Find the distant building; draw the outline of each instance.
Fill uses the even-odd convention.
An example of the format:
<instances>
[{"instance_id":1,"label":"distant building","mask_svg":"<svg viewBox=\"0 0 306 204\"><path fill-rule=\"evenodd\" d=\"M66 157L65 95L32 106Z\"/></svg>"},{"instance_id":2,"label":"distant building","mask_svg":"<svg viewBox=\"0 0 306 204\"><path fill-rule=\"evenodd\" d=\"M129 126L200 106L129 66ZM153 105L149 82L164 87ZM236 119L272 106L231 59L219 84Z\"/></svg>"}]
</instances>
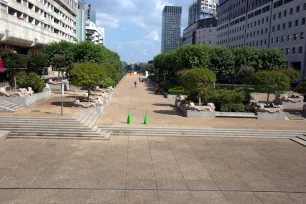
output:
<instances>
[{"instance_id":1,"label":"distant building","mask_svg":"<svg viewBox=\"0 0 306 204\"><path fill-rule=\"evenodd\" d=\"M256 0L228 0L220 4L218 9L217 45L229 47L231 49L247 46L251 48L258 49L278 48L284 52L288 65L300 71L302 78L306 78L306 4L305 0L264 0L260 1Z\"/></svg>"},{"instance_id":2,"label":"distant building","mask_svg":"<svg viewBox=\"0 0 306 204\"><path fill-rule=\"evenodd\" d=\"M183 32L183 40L182 45L202 44L205 45L210 46L214 46L216 45L217 35L217 22L216 18L209 18L207 19L203 19L196 22L186 28Z\"/></svg>"},{"instance_id":3,"label":"distant building","mask_svg":"<svg viewBox=\"0 0 306 204\"><path fill-rule=\"evenodd\" d=\"M197 21L203 19L216 17L217 16L216 9L218 4L218 0L193 0L192 4L189 6L188 19L188 26L192 25L193 24Z\"/></svg>"},{"instance_id":4,"label":"distant building","mask_svg":"<svg viewBox=\"0 0 306 204\"><path fill-rule=\"evenodd\" d=\"M176 6L165 6L163 10L162 17L162 34L161 51L162 53L171 51L176 49L179 47L180 43L181 23L182 7Z\"/></svg>"},{"instance_id":5,"label":"distant building","mask_svg":"<svg viewBox=\"0 0 306 204\"><path fill-rule=\"evenodd\" d=\"M95 44L99 44L103 45L104 43L104 28L100 28L95 25L97 24L95 24L89 20L87 20L86 23L85 31L86 35L86 41L91 41L95 43Z\"/></svg>"},{"instance_id":6,"label":"distant building","mask_svg":"<svg viewBox=\"0 0 306 204\"><path fill-rule=\"evenodd\" d=\"M93 8L92 10L92 5L90 4L88 4L83 1L79 1L79 8L85 10L86 14L85 16L86 20L89 20L96 24L96 12Z\"/></svg>"},{"instance_id":7,"label":"distant building","mask_svg":"<svg viewBox=\"0 0 306 204\"><path fill-rule=\"evenodd\" d=\"M77 8L78 4L77 0L46 0L42 1L24 0L0 0L0 37L1 45L6 45L27 48L35 46L63 40L72 42L76 42L76 24Z\"/></svg>"}]
</instances>

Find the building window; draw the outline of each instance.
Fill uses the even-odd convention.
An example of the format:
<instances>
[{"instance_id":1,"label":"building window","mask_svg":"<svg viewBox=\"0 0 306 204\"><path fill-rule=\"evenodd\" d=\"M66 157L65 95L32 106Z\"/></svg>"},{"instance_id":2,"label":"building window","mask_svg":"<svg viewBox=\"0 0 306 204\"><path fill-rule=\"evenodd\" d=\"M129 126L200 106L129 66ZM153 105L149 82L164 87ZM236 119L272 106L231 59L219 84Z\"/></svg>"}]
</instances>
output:
<instances>
[{"instance_id":1,"label":"building window","mask_svg":"<svg viewBox=\"0 0 306 204\"><path fill-rule=\"evenodd\" d=\"M290 8L290 15L294 14L293 13L293 8Z\"/></svg>"},{"instance_id":2,"label":"building window","mask_svg":"<svg viewBox=\"0 0 306 204\"><path fill-rule=\"evenodd\" d=\"M264 24L264 19L262 19L262 24Z\"/></svg>"},{"instance_id":3,"label":"building window","mask_svg":"<svg viewBox=\"0 0 306 204\"><path fill-rule=\"evenodd\" d=\"M284 42L284 36L281 36L281 42Z\"/></svg>"},{"instance_id":4,"label":"building window","mask_svg":"<svg viewBox=\"0 0 306 204\"><path fill-rule=\"evenodd\" d=\"M273 15L273 20L276 20L276 14Z\"/></svg>"},{"instance_id":5,"label":"building window","mask_svg":"<svg viewBox=\"0 0 306 204\"><path fill-rule=\"evenodd\" d=\"M292 24L291 20L289 23L288 21L288 28L291 28Z\"/></svg>"},{"instance_id":6,"label":"building window","mask_svg":"<svg viewBox=\"0 0 306 204\"><path fill-rule=\"evenodd\" d=\"M268 16L267 18L266 16L266 22L270 21L269 20Z\"/></svg>"},{"instance_id":7,"label":"building window","mask_svg":"<svg viewBox=\"0 0 306 204\"><path fill-rule=\"evenodd\" d=\"M303 51L303 49L301 45L299 48L299 53L302 53Z\"/></svg>"},{"instance_id":8,"label":"building window","mask_svg":"<svg viewBox=\"0 0 306 204\"><path fill-rule=\"evenodd\" d=\"M295 20L295 26L298 26L298 20L299 19Z\"/></svg>"},{"instance_id":9,"label":"building window","mask_svg":"<svg viewBox=\"0 0 306 204\"><path fill-rule=\"evenodd\" d=\"M287 41L290 42L291 40L291 35L287 35Z\"/></svg>"},{"instance_id":10,"label":"building window","mask_svg":"<svg viewBox=\"0 0 306 204\"><path fill-rule=\"evenodd\" d=\"M267 40L265 39L264 41L264 45L266 45L267 44Z\"/></svg>"},{"instance_id":11,"label":"building window","mask_svg":"<svg viewBox=\"0 0 306 204\"><path fill-rule=\"evenodd\" d=\"M303 8L303 10L306 10L306 3L304 3Z\"/></svg>"},{"instance_id":12,"label":"building window","mask_svg":"<svg viewBox=\"0 0 306 204\"><path fill-rule=\"evenodd\" d=\"M293 40L297 40L298 36L298 34L293 34Z\"/></svg>"},{"instance_id":13,"label":"building window","mask_svg":"<svg viewBox=\"0 0 306 204\"><path fill-rule=\"evenodd\" d=\"M279 18L281 18L281 12L279 12L278 17Z\"/></svg>"},{"instance_id":14,"label":"building window","mask_svg":"<svg viewBox=\"0 0 306 204\"><path fill-rule=\"evenodd\" d=\"M254 26L256 26L256 20L254 23Z\"/></svg>"},{"instance_id":15,"label":"building window","mask_svg":"<svg viewBox=\"0 0 306 204\"><path fill-rule=\"evenodd\" d=\"M300 35L300 39L304 39L304 32L301 32Z\"/></svg>"},{"instance_id":16,"label":"building window","mask_svg":"<svg viewBox=\"0 0 306 204\"><path fill-rule=\"evenodd\" d=\"M287 24L283 23L283 29L286 29L286 25Z\"/></svg>"},{"instance_id":17,"label":"building window","mask_svg":"<svg viewBox=\"0 0 306 204\"><path fill-rule=\"evenodd\" d=\"M287 14L287 10L285 10L283 15L285 18Z\"/></svg>"},{"instance_id":18,"label":"building window","mask_svg":"<svg viewBox=\"0 0 306 204\"><path fill-rule=\"evenodd\" d=\"M293 47L292 50L292 54L295 54L295 47Z\"/></svg>"},{"instance_id":19,"label":"building window","mask_svg":"<svg viewBox=\"0 0 306 204\"><path fill-rule=\"evenodd\" d=\"M289 54L290 51L289 48L286 48L286 54Z\"/></svg>"},{"instance_id":20,"label":"building window","mask_svg":"<svg viewBox=\"0 0 306 204\"><path fill-rule=\"evenodd\" d=\"M265 33L269 32L268 31L268 28L265 28Z\"/></svg>"},{"instance_id":21,"label":"building window","mask_svg":"<svg viewBox=\"0 0 306 204\"><path fill-rule=\"evenodd\" d=\"M274 38L271 38L271 44L275 43L274 42Z\"/></svg>"},{"instance_id":22,"label":"building window","mask_svg":"<svg viewBox=\"0 0 306 204\"><path fill-rule=\"evenodd\" d=\"M281 30L280 29L280 25L277 25L277 31Z\"/></svg>"},{"instance_id":23,"label":"building window","mask_svg":"<svg viewBox=\"0 0 306 204\"><path fill-rule=\"evenodd\" d=\"M276 31L275 30L275 26L272 27L272 32Z\"/></svg>"},{"instance_id":24,"label":"building window","mask_svg":"<svg viewBox=\"0 0 306 204\"><path fill-rule=\"evenodd\" d=\"M300 24L305 25L306 18L302 18L302 23Z\"/></svg>"},{"instance_id":25,"label":"building window","mask_svg":"<svg viewBox=\"0 0 306 204\"><path fill-rule=\"evenodd\" d=\"M279 37L276 38L276 43L279 43Z\"/></svg>"},{"instance_id":26,"label":"building window","mask_svg":"<svg viewBox=\"0 0 306 204\"><path fill-rule=\"evenodd\" d=\"M296 13L298 13L300 9L300 6L297 6L296 9Z\"/></svg>"}]
</instances>

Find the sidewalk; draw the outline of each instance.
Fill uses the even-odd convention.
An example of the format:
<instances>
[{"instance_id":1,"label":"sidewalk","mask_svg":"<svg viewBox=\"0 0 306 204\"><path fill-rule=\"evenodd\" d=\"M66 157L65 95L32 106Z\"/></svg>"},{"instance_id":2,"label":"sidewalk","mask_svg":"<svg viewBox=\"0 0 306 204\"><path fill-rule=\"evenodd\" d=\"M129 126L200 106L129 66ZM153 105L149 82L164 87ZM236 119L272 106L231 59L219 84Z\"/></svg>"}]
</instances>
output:
<instances>
[{"instance_id":1,"label":"sidewalk","mask_svg":"<svg viewBox=\"0 0 306 204\"><path fill-rule=\"evenodd\" d=\"M156 95L154 87L147 82L142 83L138 82L138 77L127 76L118 88L115 95L112 99L111 103L107 106L102 116L96 124L98 126L113 126L128 127L127 122L127 115L130 109L133 120L131 127L146 127L143 123L145 113L147 112L149 119L149 123L148 127L166 127L189 128L219 128L242 129L260 129L283 130L306 130L306 121L262 121L254 119L227 118L207 119L189 118L183 117L181 113L174 108L174 99L169 99L165 98L161 95ZM137 81L137 88L134 88L134 81Z\"/></svg>"}]
</instances>

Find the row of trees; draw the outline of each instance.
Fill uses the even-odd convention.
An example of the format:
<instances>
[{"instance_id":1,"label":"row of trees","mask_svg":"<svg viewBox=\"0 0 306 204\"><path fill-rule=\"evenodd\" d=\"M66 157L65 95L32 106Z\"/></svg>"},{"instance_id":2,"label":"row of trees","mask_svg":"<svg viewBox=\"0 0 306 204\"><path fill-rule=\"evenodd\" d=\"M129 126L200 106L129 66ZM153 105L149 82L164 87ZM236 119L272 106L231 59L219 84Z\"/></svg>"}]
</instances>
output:
<instances>
[{"instance_id":1,"label":"row of trees","mask_svg":"<svg viewBox=\"0 0 306 204\"><path fill-rule=\"evenodd\" d=\"M208 68L212 70L216 73L218 79L225 78L233 79L239 71L242 65L245 65L251 67L256 71L265 70L277 70L286 66L286 61L283 52L277 49L260 50L256 50L246 47L233 50L223 47L208 47L201 45L191 45L180 47L174 51L157 55L154 59L154 66L148 68L153 69L154 74L158 75L160 79L165 75L167 79L175 78L177 71L186 69L197 68Z\"/></svg>"},{"instance_id":2,"label":"row of trees","mask_svg":"<svg viewBox=\"0 0 306 204\"><path fill-rule=\"evenodd\" d=\"M54 67L59 71L66 70L67 77L71 77L70 72L72 68L76 65L80 63L92 63L103 64L107 69L108 75L111 80L116 81L118 80L121 71L122 65L120 58L118 54L112 51L101 45L97 45L93 43L88 41L80 43L74 43L63 41L51 43L40 48L30 49L26 55L20 55L15 51L9 48L4 48L0 50L0 56L4 63L5 68L7 68L8 74L12 82L16 88L16 76L17 72L22 71L30 73L35 73L41 76L44 74L44 68L50 65Z\"/></svg>"}]
</instances>

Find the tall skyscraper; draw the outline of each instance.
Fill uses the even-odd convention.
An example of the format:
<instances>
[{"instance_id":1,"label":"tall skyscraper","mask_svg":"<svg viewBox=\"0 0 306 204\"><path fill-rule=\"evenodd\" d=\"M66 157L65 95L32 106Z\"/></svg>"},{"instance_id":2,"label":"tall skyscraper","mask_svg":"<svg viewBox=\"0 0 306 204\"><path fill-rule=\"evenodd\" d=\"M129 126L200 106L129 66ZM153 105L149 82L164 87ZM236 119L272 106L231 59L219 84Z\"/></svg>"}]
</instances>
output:
<instances>
[{"instance_id":1,"label":"tall skyscraper","mask_svg":"<svg viewBox=\"0 0 306 204\"><path fill-rule=\"evenodd\" d=\"M216 17L216 9L218 4L218 0L193 0L192 4L189 7L188 26L192 25L194 23L199 20L204 19Z\"/></svg>"},{"instance_id":2,"label":"tall skyscraper","mask_svg":"<svg viewBox=\"0 0 306 204\"><path fill-rule=\"evenodd\" d=\"M174 50L179 47L180 43L181 23L181 21L182 7L178 6L165 6L163 10L162 17L162 34L161 51L162 53L167 52Z\"/></svg>"}]
</instances>

